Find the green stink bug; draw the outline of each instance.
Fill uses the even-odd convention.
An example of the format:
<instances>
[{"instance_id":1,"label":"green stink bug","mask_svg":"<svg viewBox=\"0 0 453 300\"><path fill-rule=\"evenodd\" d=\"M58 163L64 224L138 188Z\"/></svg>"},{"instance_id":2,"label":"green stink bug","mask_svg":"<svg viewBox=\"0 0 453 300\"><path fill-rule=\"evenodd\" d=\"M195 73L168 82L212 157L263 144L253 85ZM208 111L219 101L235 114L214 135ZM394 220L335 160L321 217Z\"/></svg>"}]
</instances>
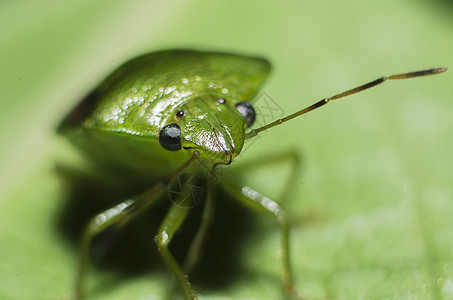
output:
<instances>
[{"instance_id":1,"label":"green stink bug","mask_svg":"<svg viewBox=\"0 0 453 300\"><path fill-rule=\"evenodd\" d=\"M253 97L270 71L270 64L263 59L230 54L181 50L171 50L147 54L128 61L111 74L82 102L71 112L60 126L59 131L83 150L97 164L124 176L126 181L129 176L144 177L154 185L143 186L142 192L95 216L88 225L82 240L82 254L76 288L76 298L82 299L90 246L94 237L110 228L122 227L156 203L176 178L183 174L192 173L200 177L207 187L202 218L199 228L190 247L184 267L180 267L168 249L169 243L186 218L192 203L186 204L187 195L193 193L193 187L184 184L172 198L172 203L155 237L158 248L165 262L177 280L185 299L197 299L196 294L187 276L197 263L214 213L214 197L212 191L216 184L223 184L215 178L218 166L231 164L241 152L245 140L254 137L261 132L299 116L326 104L330 101L342 98L377 85L387 80L403 79L445 72L445 67L384 77L325 99L283 118L255 129L250 129L255 119L255 111L252 105ZM293 286L289 250L289 225L282 209L277 203L248 188L238 189L226 187L232 196L251 206L269 212L281 226L281 257L282 263L281 282L286 293L293 298L301 297Z\"/></svg>"}]
</instances>

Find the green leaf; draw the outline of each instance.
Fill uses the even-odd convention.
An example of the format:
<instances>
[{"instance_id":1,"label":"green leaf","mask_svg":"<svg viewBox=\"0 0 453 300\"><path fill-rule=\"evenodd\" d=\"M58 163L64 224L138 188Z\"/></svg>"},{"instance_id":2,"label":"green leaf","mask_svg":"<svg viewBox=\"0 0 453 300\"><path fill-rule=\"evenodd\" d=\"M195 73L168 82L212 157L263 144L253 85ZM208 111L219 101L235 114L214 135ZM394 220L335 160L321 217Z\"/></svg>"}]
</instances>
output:
<instances>
[{"instance_id":1,"label":"green leaf","mask_svg":"<svg viewBox=\"0 0 453 300\"><path fill-rule=\"evenodd\" d=\"M0 54L1 109L0 114L0 299L66 299L71 296L78 265L78 245L61 228L66 192L56 171L55 163L80 159L55 132L56 126L80 99L121 63L139 54L169 48L187 48L234 52L265 57L272 63L273 71L264 88L265 92L255 101L264 121L291 113L316 101L384 75L442 66L453 67L452 6L445 1L419 2L382 0L378 3L351 1L332 2L218 1L79 1L61 3L46 1L5 1L0 4ZM291 236L294 277L297 288L307 296L343 299L453 299L452 231L453 191L452 153L453 141L451 71L441 75L388 83L326 107L260 135L237 159L238 164L295 150L302 160L302 168L294 175L289 195L283 204L294 224ZM237 266L236 273L219 268L213 278L197 277L193 283L202 299L274 299L280 297L278 250L278 229L263 215L257 215L248 228L238 228L226 239L232 252L217 250L207 256L233 260ZM173 278L160 262L155 269L131 274L113 268L91 267L89 277L89 299L161 299L173 286ZM289 175L287 165L270 164L242 174L242 181L264 194L277 199ZM240 216L222 210L217 212L219 224L236 223ZM213 226L212 237L230 230ZM149 241L143 243L143 251L152 248L152 232Z\"/></svg>"}]
</instances>

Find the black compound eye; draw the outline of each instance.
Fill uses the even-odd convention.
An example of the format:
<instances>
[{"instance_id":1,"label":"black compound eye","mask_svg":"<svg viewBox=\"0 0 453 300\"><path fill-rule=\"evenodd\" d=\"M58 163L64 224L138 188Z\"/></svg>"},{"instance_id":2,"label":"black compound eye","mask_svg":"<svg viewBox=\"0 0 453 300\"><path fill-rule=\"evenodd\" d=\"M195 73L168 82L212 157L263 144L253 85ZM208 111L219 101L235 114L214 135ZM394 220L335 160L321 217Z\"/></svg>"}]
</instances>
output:
<instances>
[{"instance_id":1,"label":"black compound eye","mask_svg":"<svg viewBox=\"0 0 453 300\"><path fill-rule=\"evenodd\" d=\"M237 110L241 113L246 120L248 127L250 127L254 123L256 116L255 111L253 107L250 103L246 102L239 102L241 103L237 103L236 106Z\"/></svg>"},{"instance_id":2,"label":"black compound eye","mask_svg":"<svg viewBox=\"0 0 453 300\"><path fill-rule=\"evenodd\" d=\"M166 125L160 130L159 135L159 142L162 147L170 151L177 151L181 149L181 131L179 125L175 123L171 123Z\"/></svg>"}]
</instances>

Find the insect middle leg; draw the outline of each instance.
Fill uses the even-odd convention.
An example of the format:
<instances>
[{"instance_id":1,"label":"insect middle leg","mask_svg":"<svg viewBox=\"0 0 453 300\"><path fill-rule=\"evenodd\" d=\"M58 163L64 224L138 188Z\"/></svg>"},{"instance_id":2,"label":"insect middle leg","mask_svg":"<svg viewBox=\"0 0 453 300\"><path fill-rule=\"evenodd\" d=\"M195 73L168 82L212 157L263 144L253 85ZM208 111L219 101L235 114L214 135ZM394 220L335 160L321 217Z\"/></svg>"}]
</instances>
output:
<instances>
[{"instance_id":1,"label":"insect middle leg","mask_svg":"<svg viewBox=\"0 0 453 300\"><path fill-rule=\"evenodd\" d=\"M296 289L293 283L290 258L290 248L289 241L290 225L285 213L281 206L276 202L248 187L237 188L233 181L227 180L221 187L247 207L255 211L259 211L264 212L274 218L278 223L280 227L280 244L279 249L282 266L281 269L281 282L284 289L288 296L292 299L305 299ZM273 164L280 164L285 161L290 162L289 179L284 186L283 192L280 198L282 203L289 197L289 192L297 179L297 174L301 165L301 156L295 151L290 150L281 152L277 156L275 153L271 156L260 157L259 159L249 161L236 168L236 171L258 168Z\"/></svg>"},{"instance_id":2,"label":"insect middle leg","mask_svg":"<svg viewBox=\"0 0 453 300\"><path fill-rule=\"evenodd\" d=\"M237 172L245 173L249 170L255 170L260 168L264 168L271 165L280 165L283 163L289 163L289 167L288 174L286 178L282 194L278 195L278 200L280 204L288 200L293 187L294 187L299 179L297 175L299 174L302 164L302 158L299 152L289 149L290 150L279 151L278 153L274 153L253 159L249 159L244 163L242 163L234 169Z\"/></svg>"},{"instance_id":3,"label":"insect middle leg","mask_svg":"<svg viewBox=\"0 0 453 300\"><path fill-rule=\"evenodd\" d=\"M191 244L184 263L183 269L186 274L191 274L193 270L197 267L208 235L210 227L214 218L215 212L215 200L214 196L215 192L215 186L214 181L215 177L214 170L211 170L211 176L208 176L207 181L207 193L206 197L200 225L196 234Z\"/></svg>"}]
</instances>

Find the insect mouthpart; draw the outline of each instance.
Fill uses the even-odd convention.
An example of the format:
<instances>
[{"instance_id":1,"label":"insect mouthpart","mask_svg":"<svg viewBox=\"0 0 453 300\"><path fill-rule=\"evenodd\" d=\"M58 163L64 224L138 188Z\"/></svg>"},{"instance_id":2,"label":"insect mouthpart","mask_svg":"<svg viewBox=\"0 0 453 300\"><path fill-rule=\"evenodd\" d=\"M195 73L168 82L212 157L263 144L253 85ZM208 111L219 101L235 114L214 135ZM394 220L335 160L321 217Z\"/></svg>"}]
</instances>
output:
<instances>
[{"instance_id":1,"label":"insect mouthpart","mask_svg":"<svg viewBox=\"0 0 453 300\"><path fill-rule=\"evenodd\" d=\"M232 163L233 159L233 155L231 152L229 156L229 160L226 164L225 162L225 165L230 165Z\"/></svg>"},{"instance_id":2,"label":"insect mouthpart","mask_svg":"<svg viewBox=\"0 0 453 300\"><path fill-rule=\"evenodd\" d=\"M231 164L233 160L237 155L237 153L229 151L224 153L224 162L215 163L218 164L229 165Z\"/></svg>"}]
</instances>

